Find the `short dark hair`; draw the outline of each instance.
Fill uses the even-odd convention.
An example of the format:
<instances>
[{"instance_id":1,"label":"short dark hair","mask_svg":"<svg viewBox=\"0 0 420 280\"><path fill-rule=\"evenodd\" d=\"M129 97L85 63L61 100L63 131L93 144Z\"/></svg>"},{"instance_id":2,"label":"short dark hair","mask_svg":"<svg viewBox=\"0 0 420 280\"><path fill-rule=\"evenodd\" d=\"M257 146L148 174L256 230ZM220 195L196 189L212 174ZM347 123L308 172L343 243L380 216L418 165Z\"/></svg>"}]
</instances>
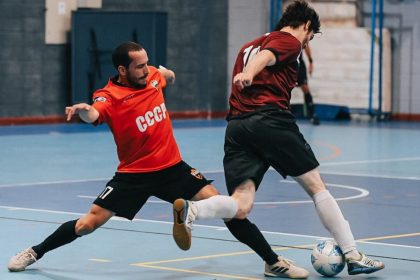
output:
<instances>
[{"instance_id":1,"label":"short dark hair","mask_svg":"<svg viewBox=\"0 0 420 280\"><path fill-rule=\"evenodd\" d=\"M297 0L292 3L288 5L284 12L275 29L276 30L280 30L285 27L289 26L293 28L296 28L303 24L306 24L309 20L310 22L309 30L315 33L320 33L320 23L319 16L313 8L309 6L307 2L301 0Z\"/></svg>"},{"instance_id":2,"label":"short dark hair","mask_svg":"<svg viewBox=\"0 0 420 280\"><path fill-rule=\"evenodd\" d=\"M128 41L122 43L117 47L114 50L112 54L112 61L114 66L118 71L118 66L121 65L127 68L131 62L131 58L129 56L129 52L132 51L139 51L143 49L143 47L139 44L134 42Z\"/></svg>"}]
</instances>

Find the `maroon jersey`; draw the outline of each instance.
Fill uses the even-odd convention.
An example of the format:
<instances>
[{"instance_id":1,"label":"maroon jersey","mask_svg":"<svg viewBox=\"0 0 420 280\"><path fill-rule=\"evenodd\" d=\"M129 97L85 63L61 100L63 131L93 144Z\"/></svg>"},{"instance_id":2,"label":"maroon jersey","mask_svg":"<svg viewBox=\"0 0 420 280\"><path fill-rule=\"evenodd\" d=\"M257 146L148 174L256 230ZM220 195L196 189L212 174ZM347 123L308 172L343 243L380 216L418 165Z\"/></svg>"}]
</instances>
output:
<instances>
[{"instance_id":1,"label":"maroon jersey","mask_svg":"<svg viewBox=\"0 0 420 280\"><path fill-rule=\"evenodd\" d=\"M272 66L265 67L260 73L255 76L251 85L242 89L232 84L232 91L229 102L230 108L228 118L255 111L262 107L269 106L274 106L280 109L286 110L290 110L290 105L291 91L296 85L297 81L298 59L302 50L302 46L299 40L292 35L288 33L280 31L274 31L245 44L241 49L237 57L233 71L233 77L238 73L242 72L244 68L258 52L265 49L272 51L276 58L276 63Z\"/></svg>"}]
</instances>

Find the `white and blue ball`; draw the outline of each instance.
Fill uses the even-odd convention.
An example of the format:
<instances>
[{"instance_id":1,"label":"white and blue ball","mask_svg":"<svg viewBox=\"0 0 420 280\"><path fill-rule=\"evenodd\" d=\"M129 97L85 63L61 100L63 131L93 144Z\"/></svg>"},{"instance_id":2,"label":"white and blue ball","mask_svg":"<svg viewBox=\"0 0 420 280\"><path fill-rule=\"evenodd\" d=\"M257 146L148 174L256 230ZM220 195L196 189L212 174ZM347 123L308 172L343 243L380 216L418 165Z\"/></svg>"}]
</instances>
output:
<instances>
[{"instance_id":1,"label":"white and blue ball","mask_svg":"<svg viewBox=\"0 0 420 280\"><path fill-rule=\"evenodd\" d=\"M345 262L344 255L338 245L331 240L327 240L320 243L315 246L312 252L311 257L311 261L314 268L317 272L325 276L330 277L334 276L338 274L343 270L345 266Z\"/></svg>"}]
</instances>

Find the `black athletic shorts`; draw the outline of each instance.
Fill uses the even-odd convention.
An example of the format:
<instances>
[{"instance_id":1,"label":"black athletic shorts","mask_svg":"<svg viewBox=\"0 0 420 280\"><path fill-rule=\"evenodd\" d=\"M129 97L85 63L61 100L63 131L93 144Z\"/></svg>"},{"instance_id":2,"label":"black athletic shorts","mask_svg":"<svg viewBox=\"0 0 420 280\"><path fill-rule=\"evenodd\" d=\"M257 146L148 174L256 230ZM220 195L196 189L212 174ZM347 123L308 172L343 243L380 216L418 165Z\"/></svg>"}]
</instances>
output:
<instances>
[{"instance_id":1,"label":"black athletic shorts","mask_svg":"<svg viewBox=\"0 0 420 280\"><path fill-rule=\"evenodd\" d=\"M266 171L271 166L284 177L289 176L296 177L316 168L319 164L309 144L307 143L296 124L295 118L289 111L275 110L261 111L244 118L235 118L230 120L226 128L224 149L225 155L223 160L226 183L229 193L232 194L236 187L247 179L252 179L258 188Z\"/></svg>"},{"instance_id":2,"label":"black athletic shorts","mask_svg":"<svg viewBox=\"0 0 420 280\"><path fill-rule=\"evenodd\" d=\"M211 183L203 175L183 161L173 166L160 171L144 173L115 173L115 176L106 184L105 188L93 203L113 212L118 216L132 220L137 213L142 207L150 196L154 196L171 203L178 198L190 199L196 194L205 186Z\"/></svg>"},{"instance_id":3,"label":"black athletic shorts","mask_svg":"<svg viewBox=\"0 0 420 280\"><path fill-rule=\"evenodd\" d=\"M297 85L299 86L304 85L308 83L307 72L306 64L305 63L301 54L299 61L298 76L297 81Z\"/></svg>"}]
</instances>

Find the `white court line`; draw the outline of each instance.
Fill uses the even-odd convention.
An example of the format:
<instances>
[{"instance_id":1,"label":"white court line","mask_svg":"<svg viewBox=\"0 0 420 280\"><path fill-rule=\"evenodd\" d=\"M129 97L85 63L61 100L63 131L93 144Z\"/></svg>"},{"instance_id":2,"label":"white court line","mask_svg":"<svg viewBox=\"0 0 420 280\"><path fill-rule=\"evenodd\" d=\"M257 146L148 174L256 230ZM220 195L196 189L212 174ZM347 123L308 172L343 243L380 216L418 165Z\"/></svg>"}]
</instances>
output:
<instances>
[{"instance_id":1,"label":"white court line","mask_svg":"<svg viewBox=\"0 0 420 280\"><path fill-rule=\"evenodd\" d=\"M335 200L340 201L350 200L365 197L369 195L369 191L365 189L345 185L335 184L327 184L328 187L334 187L354 190L359 192L361 193L357 195L340 198L335 197ZM292 204L298 204L313 203L313 200L298 200L296 201L276 201L272 202L268 201L254 202L254 205L269 205ZM147 203L165 204L167 202L160 200L148 200ZM91 199L95 199L98 197L94 196L82 195L77 195L77 197L82 198ZM285 180L281 182L296 184L298 182Z\"/></svg>"},{"instance_id":2,"label":"white court line","mask_svg":"<svg viewBox=\"0 0 420 280\"><path fill-rule=\"evenodd\" d=\"M338 184L329 184L328 182L327 187L334 187L348 189L350 189L361 192L357 195L340 198L335 198L336 201L342 201L356 199L368 196L369 195L369 191L365 189L356 187ZM254 202L254 204L259 205L269 205L276 204L274 205L281 204L298 204L309 203L313 203L313 200L301 200L297 201L293 201L273 202ZM298 184L294 181L285 180L281 181L281 182Z\"/></svg>"},{"instance_id":3,"label":"white court line","mask_svg":"<svg viewBox=\"0 0 420 280\"><path fill-rule=\"evenodd\" d=\"M342 172L331 172L327 171L325 172L321 170L320 171L321 175L325 174L334 175L341 175L359 177L380 178L390 179L411 180L420 180L420 177L410 176L402 176L382 175L375 175L359 173L355 173L349 172L350 173ZM210 170L208 171L204 171L201 173L205 174L220 173L224 173L224 170ZM277 172L276 170L271 167L270 166L269 170ZM320 167L321 169L325 165L321 163Z\"/></svg>"},{"instance_id":4,"label":"white court line","mask_svg":"<svg viewBox=\"0 0 420 280\"><path fill-rule=\"evenodd\" d=\"M15 187L30 186L45 185L49 185L71 183L81 183L86 182L105 181L109 181L111 178L93 178L91 179L68 180L56 181L34 182L30 183L26 183L6 184L0 185L0 188ZM378 175L374 175L358 173L329 172L321 172L321 174L342 175L360 177L383 178L395 179L408 180L420 180L420 177L410 176L404 176ZM223 169L218 170L214 170L202 171L200 172L204 174L221 173L225 173ZM335 163L324 163L319 167L321 168L324 166L333 166ZM419 158L404 158L401 160L420 160L420 156ZM351 162L342 162L337 164L345 164L356 163L356 161ZM269 170L275 171L271 166ZM373 161L362 161L367 163ZM398 161L396 158L394 161Z\"/></svg>"},{"instance_id":5,"label":"white court line","mask_svg":"<svg viewBox=\"0 0 420 280\"><path fill-rule=\"evenodd\" d=\"M8 184L0 185L0 188L15 187L31 186L44 185L52 185L70 183L81 183L86 182L105 181L109 180L109 178L96 178L92 179L88 179L72 180L52 181L40 182L30 183L26 183Z\"/></svg>"},{"instance_id":6,"label":"white court line","mask_svg":"<svg viewBox=\"0 0 420 280\"><path fill-rule=\"evenodd\" d=\"M352 161L334 162L326 163L322 163L322 166L329 166L344 165L372 163L380 163L391 162L410 161L420 161L420 157L408 157L406 158L398 158L386 159L368 160Z\"/></svg>"},{"instance_id":7,"label":"white court line","mask_svg":"<svg viewBox=\"0 0 420 280\"><path fill-rule=\"evenodd\" d=\"M58 211L41 209L17 207L0 205L0 208L12 211L26 211L47 213L56 214L72 215L81 216L86 213L69 212L65 211ZM262 233L275 235L292 236L298 237L311 238L319 240L331 239L331 237L325 237L309 235L296 234L286 233L267 231L261 231ZM356 241L359 243L371 244L384 246L395 247L400 247L416 249L420 249L420 246L415 246L395 244L365 241ZM134 218L133 222L141 222L163 224L167 224L172 225L172 222L154 220L140 219ZM225 227L214 226L194 224L194 227L203 228L207 228L217 230L229 230ZM127 219L118 217L114 217L110 219L112 220L122 222L132 222Z\"/></svg>"},{"instance_id":8,"label":"white court line","mask_svg":"<svg viewBox=\"0 0 420 280\"><path fill-rule=\"evenodd\" d=\"M409 177L401 176L381 175L374 175L358 173L354 173L348 172L350 173L342 172L321 172L321 174L336 175L341 175L357 177L379 178L390 179L409 180L416 180L414 181L420 180L420 177L410 176Z\"/></svg>"}]
</instances>

